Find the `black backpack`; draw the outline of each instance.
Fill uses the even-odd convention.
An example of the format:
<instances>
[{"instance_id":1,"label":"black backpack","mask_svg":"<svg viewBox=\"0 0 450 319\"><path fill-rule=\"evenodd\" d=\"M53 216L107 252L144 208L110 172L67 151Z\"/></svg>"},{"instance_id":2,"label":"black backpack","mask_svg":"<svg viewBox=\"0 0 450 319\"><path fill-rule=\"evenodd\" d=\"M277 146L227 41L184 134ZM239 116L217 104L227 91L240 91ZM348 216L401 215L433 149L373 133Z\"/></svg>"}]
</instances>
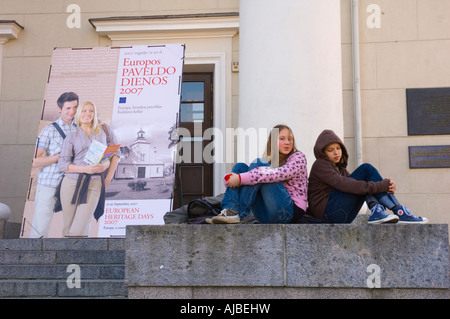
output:
<instances>
[{"instance_id":1,"label":"black backpack","mask_svg":"<svg viewBox=\"0 0 450 319\"><path fill-rule=\"evenodd\" d=\"M220 214L222 208L220 201L211 200L207 200L211 198L203 198L199 199L192 200L188 205L187 211L188 217L188 224L206 224L206 219L211 218Z\"/></svg>"}]
</instances>

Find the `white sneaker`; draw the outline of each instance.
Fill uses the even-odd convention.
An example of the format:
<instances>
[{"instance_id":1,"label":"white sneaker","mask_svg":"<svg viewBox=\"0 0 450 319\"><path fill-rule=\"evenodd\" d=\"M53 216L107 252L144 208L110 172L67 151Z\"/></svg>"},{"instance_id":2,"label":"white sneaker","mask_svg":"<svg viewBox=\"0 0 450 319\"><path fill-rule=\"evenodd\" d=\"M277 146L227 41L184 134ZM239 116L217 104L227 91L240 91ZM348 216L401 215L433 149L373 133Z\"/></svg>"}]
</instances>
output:
<instances>
[{"instance_id":1,"label":"white sneaker","mask_svg":"<svg viewBox=\"0 0 450 319\"><path fill-rule=\"evenodd\" d=\"M219 215L215 216L209 220L206 220L206 222L216 224L232 224L241 223L241 221L238 213L235 211L231 209L223 209Z\"/></svg>"}]
</instances>

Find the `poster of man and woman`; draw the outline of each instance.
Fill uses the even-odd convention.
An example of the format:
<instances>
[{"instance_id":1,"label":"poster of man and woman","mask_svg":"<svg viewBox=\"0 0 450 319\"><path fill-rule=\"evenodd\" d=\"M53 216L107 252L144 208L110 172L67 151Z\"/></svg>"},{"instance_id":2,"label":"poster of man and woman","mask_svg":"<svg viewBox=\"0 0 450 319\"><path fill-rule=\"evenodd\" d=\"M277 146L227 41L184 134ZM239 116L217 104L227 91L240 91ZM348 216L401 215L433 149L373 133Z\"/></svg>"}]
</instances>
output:
<instances>
[{"instance_id":1,"label":"poster of man and woman","mask_svg":"<svg viewBox=\"0 0 450 319\"><path fill-rule=\"evenodd\" d=\"M127 225L155 225L164 224L163 217L166 212L171 210L175 177L176 146L171 139L172 128L177 125L185 47L181 44L151 46L142 45L126 47L58 48L53 49L43 102L42 113L37 134L35 155L33 161L23 217L21 238L102 237L124 237ZM87 153L92 153L95 146L104 150L110 145L113 152L108 154L107 159L98 163L88 163L85 158Z\"/></svg>"}]
</instances>

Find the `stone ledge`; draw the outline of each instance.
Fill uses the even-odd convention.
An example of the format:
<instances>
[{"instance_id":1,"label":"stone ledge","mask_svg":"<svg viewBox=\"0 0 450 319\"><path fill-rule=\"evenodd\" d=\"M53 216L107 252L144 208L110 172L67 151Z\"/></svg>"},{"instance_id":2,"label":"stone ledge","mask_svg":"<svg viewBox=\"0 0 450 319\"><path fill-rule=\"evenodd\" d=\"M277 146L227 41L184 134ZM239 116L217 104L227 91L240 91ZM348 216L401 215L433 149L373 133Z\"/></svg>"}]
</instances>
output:
<instances>
[{"instance_id":1,"label":"stone ledge","mask_svg":"<svg viewBox=\"0 0 450 319\"><path fill-rule=\"evenodd\" d=\"M447 224L407 225L241 225L173 225L151 226L128 226L126 242L126 277L129 287L229 287L233 288L258 287L272 288L276 287L329 288L367 288L372 271L368 270L369 265L375 264L380 268L380 288L441 289L448 294L449 282L449 261L448 228Z\"/></svg>"},{"instance_id":2,"label":"stone ledge","mask_svg":"<svg viewBox=\"0 0 450 319\"><path fill-rule=\"evenodd\" d=\"M235 300L240 299L320 299L449 299L450 296L449 289L392 289L375 288L371 289L365 288L313 288L291 287L128 287L128 299L225 299Z\"/></svg>"},{"instance_id":3,"label":"stone ledge","mask_svg":"<svg viewBox=\"0 0 450 319\"><path fill-rule=\"evenodd\" d=\"M326 287L367 288L368 277L376 270L368 267L373 264L378 266L380 271L381 287L386 288L449 288L449 273L448 230L447 225L424 225L320 225L314 228L308 228L304 225L286 227L286 245L287 271L286 286L303 287Z\"/></svg>"}]
</instances>

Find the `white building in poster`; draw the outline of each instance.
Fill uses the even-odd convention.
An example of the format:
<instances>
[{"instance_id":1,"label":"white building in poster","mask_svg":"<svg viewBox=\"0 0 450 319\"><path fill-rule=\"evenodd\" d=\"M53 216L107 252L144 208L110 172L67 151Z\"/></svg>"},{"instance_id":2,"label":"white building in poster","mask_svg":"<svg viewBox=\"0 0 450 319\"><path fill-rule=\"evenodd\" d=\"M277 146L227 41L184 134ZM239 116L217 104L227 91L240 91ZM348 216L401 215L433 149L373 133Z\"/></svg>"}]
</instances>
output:
<instances>
[{"instance_id":1,"label":"white building in poster","mask_svg":"<svg viewBox=\"0 0 450 319\"><path fill-rule=\"evenodd\" d=\"M157 154L156 147L151 144L145 137L146 132L141 129L137 133L137 138L132 145L121 147L122 155L121 160L118 166L115 177L117 179L136 179L145 178L164 177L164 164L157 160Z\"/></svg>"}]
</instances>

